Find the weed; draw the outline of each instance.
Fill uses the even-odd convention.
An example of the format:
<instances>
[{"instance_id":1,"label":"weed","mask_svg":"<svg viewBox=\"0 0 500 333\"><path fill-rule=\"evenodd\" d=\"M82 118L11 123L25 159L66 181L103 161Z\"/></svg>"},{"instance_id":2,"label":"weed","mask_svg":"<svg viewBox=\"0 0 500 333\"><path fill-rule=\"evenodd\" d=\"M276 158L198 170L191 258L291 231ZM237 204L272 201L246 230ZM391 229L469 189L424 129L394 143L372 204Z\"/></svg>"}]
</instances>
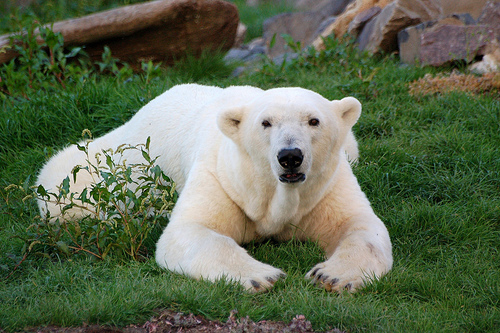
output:
<instances>
[{"instance_id":1,"label":"weed","mask_svg":"<svg viewBox=\"0 0 500 333\"><path fill-rule=\"evenodd\" d=\"M69 60L84 52L78 47L65 51L62 34L53 32L51 28L41 25L32 15L24 15L20 17L13 17L13 24L19 28L19 32L10 36L10 46L18 54L17 58L12 60L0 69L0 97L4 99L6 95L27 97L28 90L42 89L46 90L55 89L59 86L65 89L65 81L75 77L84 75L89 69L85 66L70 64Z\"/></svg>"},{"instance_id":2,"label":"weed","mask_svg":"<svg viewBox=\"0 0 500 333\"><path fill-rule=\"evenodd\" d=\"M177 198L174 185L155 163L156 159L149 156L149 137L147 142L136 146L122 145L115 150L110 149L97 153L94 158L90 156L88 147L91 140L85 140L83 145L77 145L78 149L85 153L87 165L76 165L71 176L76 184L79 172L87 172L95 182L78 193L70 191L70 176L63 180L56 193L49 192L41 185L31 187L12 185L5 188L4 198L8 206L13 190L21 191L25 194L21 202L35 198L41 202L41 206L56 205L60 207L60 214L51 217L49 213L36 219L26 230L26 235L16 235L25 242L25 254L23 260L31 253L44 256L49 258L54 254L70 257L74 255L84 253L103 260L111 253L116 257L127 257L137 260L148 256L148 250L144 247L146 240L152 231L160 231L167 221L167 215L171 210ZM126 164L124 153L130 150L139 151L145 161L141 164ZM82 219L75 220L72 216L76 210L82 214Z\"/></svg>"}]
</instances>

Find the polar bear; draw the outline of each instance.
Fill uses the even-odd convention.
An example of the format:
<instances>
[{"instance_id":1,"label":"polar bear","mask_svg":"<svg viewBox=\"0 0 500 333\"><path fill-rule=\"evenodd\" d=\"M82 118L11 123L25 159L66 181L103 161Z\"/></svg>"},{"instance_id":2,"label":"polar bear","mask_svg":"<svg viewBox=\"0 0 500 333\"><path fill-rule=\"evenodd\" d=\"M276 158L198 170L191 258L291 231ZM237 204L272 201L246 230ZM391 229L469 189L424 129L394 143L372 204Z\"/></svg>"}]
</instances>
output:
<instances>
[{"instance_id":1,"label":"polar bear","mask_svg":"<svg viewBox=\"0 0 500 333\"><path fill-rule=\"evenodd\" d=\"M324 249L327 259L310 270L305 277L331 291L356 290L369 279L380 277L391 269L393 260L390 237L384 224L375 214L352 172L345 150L352 160L358 158L357 145L351 130L361 113L361 104L353 97L330 101L315 92L300 88L277 88L266 90L248 86L222 88L190 84L173 87L150 102L125 124L91 143L89 147L91 153L125 144L142 144L150 137L150 156L159 156L157 163L176 183L180 195L167 226L157 243L156 260L161 267L195 278L214 280L224 278L238 282L251 291L269 290L277 280L285 275L284 271L253 259L240 245L251 241L271 237L281 241L294 239L316 241ZM41 171L37 182L47 189L55 188L76 164L83 164L85 155L74 146L70 146L52 158ZM82 178L71 184L71 191L77 192L90 185L91 179ZM132 151L126 160L130 163L138 163L141 159ZM53 205L48 207L53 217L60 208Z\"/></svg>"}]
</instances>

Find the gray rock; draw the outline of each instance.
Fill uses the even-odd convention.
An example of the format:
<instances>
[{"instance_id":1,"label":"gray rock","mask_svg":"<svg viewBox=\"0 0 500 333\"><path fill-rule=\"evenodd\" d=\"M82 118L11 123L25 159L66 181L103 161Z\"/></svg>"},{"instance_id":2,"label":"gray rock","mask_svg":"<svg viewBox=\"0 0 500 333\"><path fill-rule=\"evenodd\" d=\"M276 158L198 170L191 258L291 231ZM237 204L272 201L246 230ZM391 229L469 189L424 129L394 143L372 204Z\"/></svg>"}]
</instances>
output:
<instances>
[{"instance_id":1,"label":"gray rock","mask_svg":"<svg viewBox=\"0 0 500 333\"><path fill-rule=\"evenodd\" d=\"M272 60L274 63L275 64L281 65L281 64L290 62L293 60L298 58L299 57L299 53L293 52L288 52L279 55L273 58Z\"/></svg>"},{"instance_id":2,"label":"gray rock","mask_svg":"<svg viewBox=\"0 0 500 333\"><path fill-rule=\"evenodd\" d=\"M407 27L438 18L442 12L438 2L431 0L421 0L417 1L411 0L398 0L387 5L374 19L367 23L365 27L359 36L359 45L360 49L369 51L373 53L383 52L390 53L398 50L397 35L399 31Z\"/></svg>"},{"instance_id":3,"label":"gray rock","mask_svg":"<svg viewBox=\"0 0 500 333\"><path fill-rule=\"evenodd\" d=\"M295 42L300 42L302 46L308 45L315 39L315 33L320 25L324 18L313 12L301 12L297 13L289 13L281 14L266 20L263 25L263 37L266 42L269 56L274 57L290 50L287 45L287 43L282 36L284 34L289 35ZM271 42L274 38L274 44Z\"/></svg>"},{"instance_id":4,"label":"gray rock","mask_svg":"<svg viewBox=\"0 0 500 333\"><path fill-rule=\"evenodd\" d=\"M268 48L268 53L270 57L274 57L286 52L294 51L289 49L285 40L281 35L289 35L295 42L300 42L303 47L310 45L318 36L323 22L330 17L341 13L352 0L330 0L328 1L316 2L314 6L311 3L311 11L292 13L286 13L275 16L266 20L263 25L263 37ZM271 48L271 40L275 41Z\"/></svg>"},{"instance_id":5,"label":"gray rock","mask_svg":"<svg viewBox=\"0 0 500 333\"><path fill-rule=\"evenodd\" d=\"M367 23L368 22L380 13L382 9L378 6L374 6L356 15L349 25L348 28L348 32L351 36L356 37L358 36Z\"/></svg>"},{"instance_id":6,"label":"gray rock","mask_svg":"<svg viewBox=\"0 0 500 333\"><path fill-rule=\"evenodd\" d=\"M344 10L348 3L352 2L354 0L247 0L246 3L250 6L256 6L264 4L276 4L276 5L284 3L289 6L294 8L299 11L311 12L315 12L324 11L326 16L336 15L340 14Z\"/></svg>"},{"instance_id":7,"label":"gray rock","mask_svg":"<svg viewBox=\"0 0 500 333\"><path fill-rule=\"evenodd\" d=\"M454 16L437 21L426 22L403 30L398 34L400 57L403 62L410 64L414 64L440 66L453 61L462 60L468 62L472 61L476 56L495 37L488 27L489 26L476 24L470 15L454 15Z\"/></svg>"},{"instance_id":8,"label":"gray rock","mask_svg":"<svg viewBox=\"0 0 500 333\"><path fill-rule=\"evenodd\" d=\"M258 60L262 59L262 56L266 55L267 51L264 40L261 38L257 38L247 44L241 45L240 47L231 49L226 55L224 59L227 63L237 62L250 63L254 62Z\"/></svg>"},{"instance_id":9,"label":"gray rock","mask_svg":"<svg viewBox=\"0 0 500 333\"><path fill-rule=\"evenodd\" d=\"M486 4L483 10L478 19L478 24L486 25L491 28L497 40L500 41L500 2L496 1L490 1L486 3Z\"/></svg>"},{"instance_id":10,"label":"gray rock","mask_svg":"<svg viewBox=\"0 0 500 333\"><path fill-rule=\"evenodd\" d=\"M458 14L467 13L471 15L475 19L477 19L482 11L487 1L488 0L438 0L441 8L441 16L435 19L444 18L454 14Z\"/></svg>"},{"instance_id":11,"label":"gray rock","mask_svg":"<svg viewBox=\"0 0 500 333\"><path fill-rule=\"evenodd\" d=\"M321 1L315 0L299 0L297 6L305 11L311 11L323 15L323 17L332 16L336 16L342 13L345 9L353 0L325 0Z\"/></svg>"},{"instance_id":12,"label":"gray rock","mask_svg":"<svg viewBox=\"0 0 500 333\"><path fill-rule=\"evenodd\" d=\"M336 20L337 16L330 16L323 20L318 28L315 33L316 37L317 36L321 35L322 32Z\"/></svg>"}]
</instances>

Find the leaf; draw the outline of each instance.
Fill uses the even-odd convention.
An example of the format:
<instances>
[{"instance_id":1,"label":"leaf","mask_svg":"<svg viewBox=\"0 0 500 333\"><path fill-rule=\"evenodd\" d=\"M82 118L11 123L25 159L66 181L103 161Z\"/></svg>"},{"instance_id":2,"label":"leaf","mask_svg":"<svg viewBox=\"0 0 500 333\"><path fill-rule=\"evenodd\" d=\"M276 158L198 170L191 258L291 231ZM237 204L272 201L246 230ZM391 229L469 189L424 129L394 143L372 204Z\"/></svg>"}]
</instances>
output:
<instances>
[{"instance_id":1,"label":"leaf","mask_svg":"<svg viewBox=\"0 0 500 333\"><path fill-rule=\"evenodd\" d=\"M86 188L84 188L81 193L79 197L78 196L78 200L82 202L83 203L88 203L91 201L88 198L88 189Z\"/></svg>"},{"instance_id":2,"label":"leaf","mask_svg":"<svg viewBox=\"0 0 500 333\"><path fill-rule=\"evenodd\" d=\"M80 53L81 50L82 52L82 47L73 47L70 52L71 53L66 54L65 56L66 58L70 58L74 57Z\"/></svg>"},{"instance_id":3,"label":"leaf","mask_svg":"<svg viewBox=\"0 0 500 333\"><path fill-rule=\"evenodd\" d=\"M60 251L69 256L71 255L68 245L64 242L63 241L59 241L57 242L56 243L57 247Z\"/></svg>"},{"instance_id":4,"label":"leaf","mask_svg":"<svg viewBox=\"0 0 500 333\"><path fill-rule=\"evenodd\" d=\"M63 212L61 213L67 212L65 211L69 210L74 207L75 204L74 203L70 203L70 204L64 206L61 211Z\"/></svg>"},{"instance_id":5,"label":"leaf","mask_svg":"<svg viewBox=\"0 0 500 333\"><path fill-rule=\"evenodd\" d=\"M41 185L40 184L37 188L37 189L36 193L42 197L48 197L48 194L44 187Z\"/></svg>"},{"instance_id":6,"label":"leaf","mask_svg":"<svg viewBox=\"0 0 500 333\"><path fill-rule=\"evenodd\" d=\"M144 159L149 163L151 163L151 160L149 154L145 151L141 149L141 152Z\"/></svg>"},{"instance_id":7,"label":"leaf","mask_svg":"<svg viewBox=\"0 0 500 333\"><path fill-rule=\"evenodd\" d=\"M69 193L70 191L70 180L68 176L63 180L63 181L61 185L61 194L65 195Z\"/></svg>"},{"instance_id":8,"label":"leaf","mask_svg":"<svg viewBox=\"0 0 500 333\"><path fill-rule=\"evenodd\" d=\"M132 173L132 169L130 166L125 170L124 175L125 179L128 183L132 183L133 179L132 181L131 175Z\"/></svg>"},{"instance_id":9,"label":"leaf","mask_svg":"<svg viewBox=\"0 0 500 333\"><path fill-rule=\"evenodd\" d=\"M113 175L110 173L105 171L101 171L101 176L106 182L107 183L108 183L108 179Z\"/></svg>"},{"instance_id":10,"label":"leaf","mask_svg":"<svg viewBox=\"0 0 500 333\"><path fill-rule=\"evenodd\" d=\"M269 49L273 48L274 44L275 46L276 40L276 32L272 37L269 45Z\"/></svg>"},{"instance_id":11,"label":"leaf","mask_svg":"<svg viewBox=\"0 0 500 333\"><path fill-rule=\"evenodd\" d=\"M81 169L82 168L78 165L74 167L72 171L73 177L73 182L76 183L76 178L77 174Z\"/></svg>"},{"instance_id":12,"label":"leaf","mask_svg":"<svg viewBox=\"0 0 500 333\"><path fill-rule=\"evenodd\" d=\"M86 150L87 150L85 146L83 146L78 143L76 143L76 145L77 149L81 151L86 152Z\"/></svg>"},{"instance_id":13,"label":"leaf","mask_svg":"<svg viewBox=\"0 0 500 333\"><path fill-rule=\"evenodd\" d=\"M110 169L111 171L113 168L114 163L110 155L108 154L106 154L106 163Z\"/></svg>"}]
</instances>

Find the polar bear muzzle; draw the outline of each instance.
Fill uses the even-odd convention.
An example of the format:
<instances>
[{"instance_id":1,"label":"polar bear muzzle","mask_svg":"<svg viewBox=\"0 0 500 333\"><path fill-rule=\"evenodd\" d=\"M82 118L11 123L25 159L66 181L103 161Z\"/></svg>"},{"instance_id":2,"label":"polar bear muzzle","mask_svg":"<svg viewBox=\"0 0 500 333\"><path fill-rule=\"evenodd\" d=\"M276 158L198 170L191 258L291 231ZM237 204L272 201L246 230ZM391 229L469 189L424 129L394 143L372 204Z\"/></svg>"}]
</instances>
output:
<instances>
[{"instance_id":1,"label":"polar bear muzzle","mask_svg":"<svg viewBox=\"0 0 500 333\"><path fill-rule=\"evenodd\" d=\"M285 173L281 174L279 178L280 181L286 183L293 183L300 182L304 181L306 177L304 173L297 172L297 170L301 165L303 161L304 157L302 151L298 148L291 149L283 149L278 153L277 157L278 161L281 166L285 171Z\"/></svg>"}]
</instances>

